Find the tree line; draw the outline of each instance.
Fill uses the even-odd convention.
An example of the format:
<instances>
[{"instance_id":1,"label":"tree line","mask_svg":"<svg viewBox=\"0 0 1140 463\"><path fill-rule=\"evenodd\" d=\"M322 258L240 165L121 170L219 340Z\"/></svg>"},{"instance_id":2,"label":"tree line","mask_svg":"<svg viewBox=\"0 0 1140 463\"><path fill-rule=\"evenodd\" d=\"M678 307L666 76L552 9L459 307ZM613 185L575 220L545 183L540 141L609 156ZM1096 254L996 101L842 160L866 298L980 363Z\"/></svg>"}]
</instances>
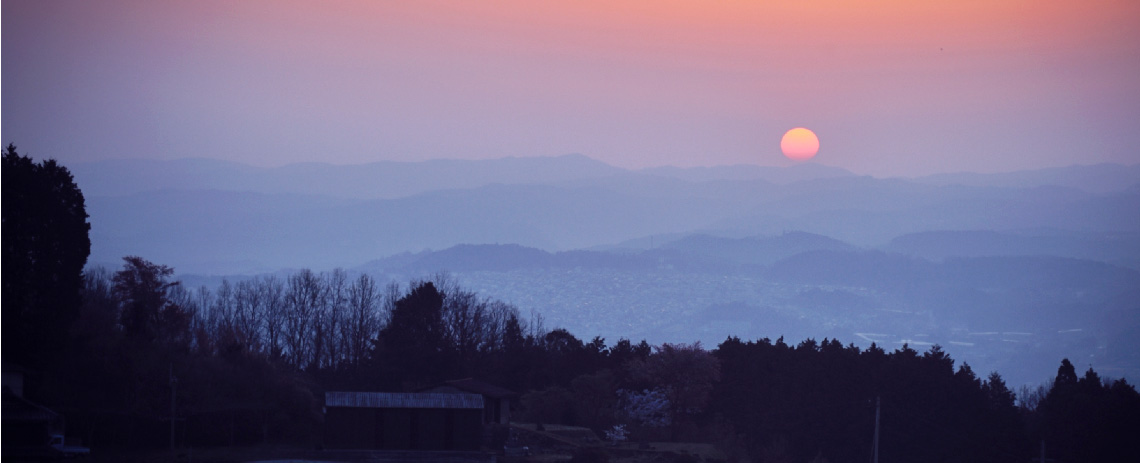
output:
<instances>
[{"instance_id":1,"label":"tree line","mask_svg":"<svg viewBox=\"0 0 1140 463\"><path fill-rule=\"evenodd\" d=\"M190 291L171 279L172 269L129 256L119 272L92 271L86 275L77 333L87 355L117 357L118 361L99 366L105 382L133 391L134 402L121 403L137 420L162 422L172 385L164 383L171 372L178 378L185 423L180 431L185 446L303 439L319 442L320 398L324 390L413 391L449 379L476 377L521 392L515 416L524 421L587 426L602 435L620 426L627 438L649 441L699 441L716 443L735 457L760 461L847 461L869 455L876 411L882 416L880 449L883 461L1003 461L1031 459L1044 441L1051 459L1080 462L1084 455L1116 456L1140 427L1140 395L1125 380L1103 380L1090 368L1081 379L1066 359L1050 386L1023 391L1021 401L996 372L980 377L966 364L959 365L936 345L922 354L906 345L893 351L809 339L793 345L781 339L746 341L731 337L709 351L698 343L653 345L622 339L611 345L601 338L584 341L561 329L545 330L540 320L525 322L514 306L469 292L444 274L402 286L378 283L369 275L301 270L284 277L266 276ZM86 401L106 405L114 393Z\"/></svg>"},{"instance_id":2,"label":"tree line","mask_svg":"<svg viewBox=\"0 0 1140 463\"><path fill-rule=\"evenodd\" d=\"M171 394L184 419L200 415L202 430L217 429L209 415L241 416L247 428L258 425L262 432L238 431L236 423L230 440L246 442L267 440L273 433L288 440L315 437L309 426L319 421L319 402L324 390L413 390L460 377L477 376L507 362L502 359L511 349L536 347L547 337L539 318L533 325L521 319L515 307L465 290L444 274L409 284L406 292L395 282L381 284L368 274L352 275L341 269L320 273L305 269L284 277L266 276L231 282L225 279L216 289L186 288L173 278L172 268L129 255L120 270L92 269L85 274L81 294L83 302L71 331L70 342L52 375L63 381L54 399L83 414L90 403L128 413L143 421L157 422L170 419ZM136 446L135 423L120 423L128 427L109 440ZM495 378L507 386L526 388L532 377L505 375ZM289 413L273 417L278 405L265 399L286 394ZM114 427L98 426L104 433Z\"/></svg>"}]
</instances>

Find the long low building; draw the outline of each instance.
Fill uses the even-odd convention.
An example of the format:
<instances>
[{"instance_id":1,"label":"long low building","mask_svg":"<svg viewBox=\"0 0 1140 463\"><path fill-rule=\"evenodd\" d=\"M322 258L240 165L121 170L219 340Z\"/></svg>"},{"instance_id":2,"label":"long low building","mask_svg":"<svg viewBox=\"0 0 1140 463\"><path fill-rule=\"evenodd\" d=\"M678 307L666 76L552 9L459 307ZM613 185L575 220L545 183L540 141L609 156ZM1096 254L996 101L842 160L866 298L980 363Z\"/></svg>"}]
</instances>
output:
<instances>
[{"instance_id":1,"label":"long low building","mask_svg":"<svg viewBox=\"0 0 1140 463\"><path fill-rule=\"evenodd\" d=\"M435 386L419 391L420 392L449 393L471 393L481 395L484 401L484 407L483 424L495 424L508 425L510 421L510 410L511 400L519 396L515 392L472 378L451 380Z\"/></svg>"},{"instance_id":2,"label":"long low building","mask_svg":"<svg viewBox=\"0 0 1140 463\"><path fill-rule=\"evenodd\" d=\"M396 393L374 392L325 392L325 447L329 449L362 450L479 450L481 441L484 407L482 395L465 393Z\"/></svg>"}]
</instances>

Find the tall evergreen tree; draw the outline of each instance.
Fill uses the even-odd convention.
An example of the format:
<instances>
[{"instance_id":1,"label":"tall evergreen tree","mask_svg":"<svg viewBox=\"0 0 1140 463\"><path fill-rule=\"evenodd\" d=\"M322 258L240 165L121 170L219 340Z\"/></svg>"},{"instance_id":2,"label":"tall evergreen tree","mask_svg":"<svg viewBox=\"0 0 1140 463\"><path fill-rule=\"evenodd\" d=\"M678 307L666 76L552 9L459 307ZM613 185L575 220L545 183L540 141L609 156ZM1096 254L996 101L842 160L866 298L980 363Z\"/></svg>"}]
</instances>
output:
<instances>
[{"instance_id":1,"label":"tall evergreen tree","mask_svg":"<svg viewBox=\"0 0 1140 463\"><path fill-rule=\"evenodd\" d=\"M3 298L2 302L4 323L3 360L17 362L33 368L45 366L60 352L67 338L67 330L76 317L81 304L82 272L90 253L89 226L83 195L67 168L50 159L35 164L29 157L18 154L14 145L8 144L3 156L2 183Z\"/></svg>"},{"instance_id":2,"label":"tall evergreen tree","mask_svg":"<svg viewBox=\"0 0 1140 463\"><path fill-rule=\"evenodd\" d=\"M386 363L385 368L395 368L392 372L408 382L424 384L445 379L450 371L451 350L447 342L443 317L443 307L444 297L431 282L422 282L395 303L388 324L380 333L374 359Z\"/></svg>"}]
</instances>

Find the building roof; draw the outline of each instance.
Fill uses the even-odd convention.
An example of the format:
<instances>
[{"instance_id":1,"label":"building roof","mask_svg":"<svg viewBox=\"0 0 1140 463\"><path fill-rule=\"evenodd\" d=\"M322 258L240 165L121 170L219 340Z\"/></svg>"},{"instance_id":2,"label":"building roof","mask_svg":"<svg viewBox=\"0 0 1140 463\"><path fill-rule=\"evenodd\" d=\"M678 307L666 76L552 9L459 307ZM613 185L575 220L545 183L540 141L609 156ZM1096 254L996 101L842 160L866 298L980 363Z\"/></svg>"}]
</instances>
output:
<instances>
[{"instance_id":1,"label":"building roof","mask_svg":"<svg viewBox=\"0 0 1140 463\"><path fill-rule=\"evenodd\" d=\"M393 408L420 408L443 409L482 409L484 405L482 396L476 394L460 393L398 393L376 392L325 392L325 407Z\"/></svg>"},{"instance_id":2,"label":"building roof","mask_svg":"<svg viewBox=\"0 0 1140 463\"><path fill-rule=\"evenodd\" d=\"M56 412L18 396L5 387L2 394L2 420L8 421L52 422L58 420L60 416Z\"/></svg>"},{"instance_id":3,"label":"building roof","mask_svg":"<svg viewBox=\"0 0 1140 463\"><path fill-rule=\"evenodd\" d=\"M519 395L513 391L476 379L470 378L454 380L446 381L441 385L426 389L425 391L438 391L443 392L452 389L464 392L472 393L491 398L498 399L512 398Z\"/></svg>"}]
</instances>

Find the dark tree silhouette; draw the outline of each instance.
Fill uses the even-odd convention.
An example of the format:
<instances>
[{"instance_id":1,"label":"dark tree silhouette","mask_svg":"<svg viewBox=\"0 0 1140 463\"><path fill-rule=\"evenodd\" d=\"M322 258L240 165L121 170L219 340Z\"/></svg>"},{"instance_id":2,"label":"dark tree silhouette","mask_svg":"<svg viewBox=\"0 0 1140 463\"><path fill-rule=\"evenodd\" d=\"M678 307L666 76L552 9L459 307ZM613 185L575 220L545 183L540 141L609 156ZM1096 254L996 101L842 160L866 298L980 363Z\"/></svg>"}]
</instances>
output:
<instances>
[{"instance_id":1,"label":"dark tree silhouette","mask_svg":"<svg viewBox=\"0 0 1140 463\"><path fill-rule=\"evenodd\" d=\"M344 326L344 332L343 336L346 347L347 360L349 364L354 366L360 363L366 356L368 345L379 330L382 323L379 312L382 302L382 294L375 280L367 274L362 274L352 282L348 289L348 319Z\"/></svg>"},{"instance_id":2,"label":"dark tree silhouette","mask_svg":"<svg viewBox=\"0 0 1140 463\"><path fill-rule=\"evenodd\" d=\"M704 350L699 342L691 345L665 343L643 362L633 362L629 365L633 370L633 377L643 376L645 382L660 387L668 400L672 437L677 438L678 426L691 415L699 413L704 410L711 396L715 384L720 378L720 362L716 357Z\"/></svg>"},{"instance_id":3,"label":"dark tree silhouette","mask_svg":"<svg viewBox=\"0 0 1140 463\"><path fill-rule=\"evenodd\" d=\"M1140 434L1140 394L1123 379L1108 383L1101 379L1097 373L1090 368L1083 377L1078 377L1075 368L1068 359L1064 359L1052 386L1037 409L1041 426L1040 439L1044 441L1047 457L1062 462L1085 461L1126 461L1134 458L1139 448L1135 437Z\"/></svg>"},{"instance_id":4,"label":"dark tree silhouette","mask_svg":"<svg viewBox=\"0 0 1140 463\"><path fill-rule=\"evenodd\" d=\"M144 343L153 343L159 341L172 346L185 346L189 341L190 315L170 298L171 290L180 283L170 279L174 272L171 267L155 264L136 256L124 257L125 264L122 270L116 272L113 278L113 293L119 301L121 323L127 338Z\"/></svg>"},{"instance_id":5,"label":"dark tree silhouette","mask_svg":"<svg viewBox=\"0 0 1140 463\"><path fill-rule=\"evenodd\" d=\"M394 304L389 323L379 334L377 350L372 357L396 371L407 383L425 383L441 381L450 369L451 352L446 341L443 314L444 295L438 291L432 282L422 282Z\"/></svg>"},{"instance_id":6,"label":"dark tree silhouette","mask_svg":"<svg viewBox=\"0 0 1140 463\"><path fill-rule=\"evenodd\" d=\"M922 354L907 346L889 353L874 345L866 351L828 339L818 344L808 339L794 348L780 341L743 342L730 337L714 353L721 361L721 379L712 395L711 412L723 416L727 434L738 436L733 445L761 460L779 458L803 461L825 458L832 461L858 461L870 455L877 403L881 403L881 448L884 461L1028 461L1029 447L1022 438L1023 423L1002 380L996 374L981 382L966 364L954 371L952 359L936 346Z\"/></svg>"},{"instance_id":7,"label":"dark tree silhouette","mask_svg":"<svg viewBox=\"0 0 1140 463\"><path fill-rule=\"evenodd\" d=\"M82 271L90 252L89 226L83 195L67 168L50 159L36 164L29 157L18 155L15 145L9 144L3 156L2 185L3 296L2 303L4 317L3 356L5 361L12 361L34 367L41 367L55 358L65 343L68 328L77 316L81 302L80 291L83 284Z\"/></svg>"}]
</instances>

